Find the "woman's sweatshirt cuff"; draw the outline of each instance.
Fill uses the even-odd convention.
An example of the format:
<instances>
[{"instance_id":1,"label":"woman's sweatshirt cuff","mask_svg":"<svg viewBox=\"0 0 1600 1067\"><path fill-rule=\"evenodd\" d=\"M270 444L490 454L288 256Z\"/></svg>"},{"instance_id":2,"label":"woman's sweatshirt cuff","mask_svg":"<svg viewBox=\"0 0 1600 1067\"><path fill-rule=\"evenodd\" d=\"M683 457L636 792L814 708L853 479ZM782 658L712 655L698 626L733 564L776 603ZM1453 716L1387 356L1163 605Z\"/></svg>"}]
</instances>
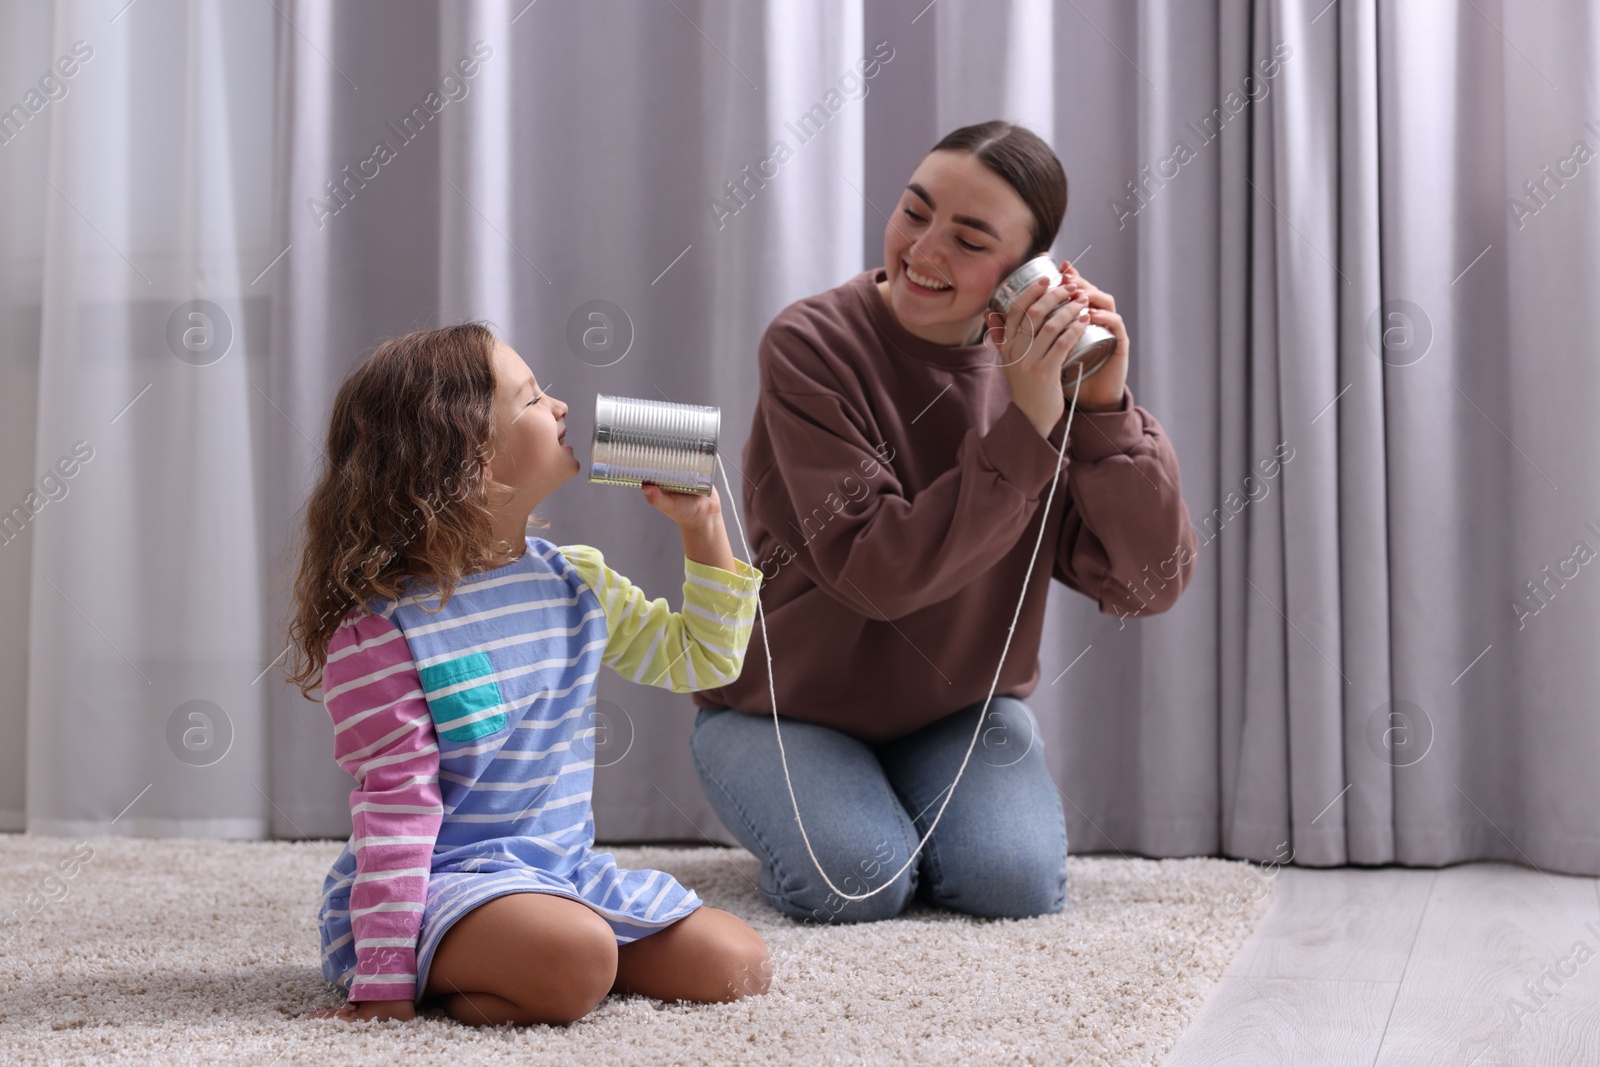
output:
<instances>
[{"instance_id":1,"label":"woman's sweatshirt cuff","mask_svg":"<svg viewBox=\"0 0 1600 1067\"><path fill-rule=\"evenodd\" d=\"M1060 436L1060 422L1052 433L1057 443L1053 444L1040 434L1026 415L1013 401L1009 403L1001 415L981 439L982 450L991 467L1030 498L1038 497L1055 473Z\"/></svg>"},{"instance_id":2,"label":"woman's sweatshirt cuff","mask_svg":"<svg viewBox=\"0 0 1600 1067\"><path fill-rule=\"evenodd\" d=\"M1073 459L1086 462L1095 462L1117 454L1132 453L1144 437L1144 424L1142 416L1134 403L1129 387L1124 384L1121 409L1101 412L1093 412L1080 409L1075 415L1067 454Z\"/></svg>"}]
</instances>

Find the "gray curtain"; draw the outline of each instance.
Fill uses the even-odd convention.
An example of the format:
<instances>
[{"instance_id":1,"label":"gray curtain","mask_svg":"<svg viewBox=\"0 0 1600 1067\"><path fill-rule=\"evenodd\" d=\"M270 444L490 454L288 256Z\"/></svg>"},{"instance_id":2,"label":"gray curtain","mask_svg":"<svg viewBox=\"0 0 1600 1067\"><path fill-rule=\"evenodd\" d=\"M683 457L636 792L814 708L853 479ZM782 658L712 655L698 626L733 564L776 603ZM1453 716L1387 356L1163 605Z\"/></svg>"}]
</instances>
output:
<instances>
[{"instance_id":1,"label":"gray curtain","mask_svg":"<svg viewBox=\"0 0 1600 1067\"><path fill-rule=\"evenodd\" d=\"M585 440L597 391L718 405L734 477L756 397L755 342L778 309L880 263L885 214L926 149L954 126L999 116L1028 124L1057 147L1072 182L1068 217L1054 251L1115 297L1133 336L1131 388L1174 440L1202 549L1194 583L1169 614L1124 622L1055 587L1033 704L1066 805L1073 850L1166 856L1216 854L1317 865L1501 860L1598 875L1595 685L1600 602L1600 448L1595 448L1597 237L1600 30L1594 5L1422 2L890 2L353 2L58 4L0 2L0 106L18 99L82 39L94 54L0 144L0 491L27 514L1 547L0 826L37 832L256 837L344 836L350 780L333 764L327 715L281 682L291 533L317 465L332 390L351 363L386 335L470 317L487 318L563 398ZM595 800L603 840L730 840L705 804L687 754L690 701L604 676L598 694L614 708ZM676 600L682 565L675 530L631 493L573 481L542 507L551 541L592 543L645 588ZM606 301L614 347L596 352L568 340L594 301Z\"/></svg>"}]
</instances>

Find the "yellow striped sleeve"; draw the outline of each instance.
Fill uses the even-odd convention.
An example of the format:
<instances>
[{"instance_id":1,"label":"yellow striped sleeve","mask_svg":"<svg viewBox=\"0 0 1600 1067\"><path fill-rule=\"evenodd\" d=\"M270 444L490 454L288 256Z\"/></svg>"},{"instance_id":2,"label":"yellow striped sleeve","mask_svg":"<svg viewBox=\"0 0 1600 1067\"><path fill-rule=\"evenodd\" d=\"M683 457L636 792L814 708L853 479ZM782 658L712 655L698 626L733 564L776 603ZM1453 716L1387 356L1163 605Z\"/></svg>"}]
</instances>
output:
<instances>
[{"instance_id":1,"label":"yellow striped sleeve","mask_svg":"<svg viewBox=\"0 0 1600 1067\"><path fill-rule=\"evenodd\" d=\"M735 573L684 558L683 610L672 613L665 598L651 599L627 578L606 565L601 551L590 546L570 545L559 548L599 599L610 632L602 660L628 680L684 693L728 684L740 675L755 616L761 573L743 561L735 560Z\"/></svg>"}]
</instances>

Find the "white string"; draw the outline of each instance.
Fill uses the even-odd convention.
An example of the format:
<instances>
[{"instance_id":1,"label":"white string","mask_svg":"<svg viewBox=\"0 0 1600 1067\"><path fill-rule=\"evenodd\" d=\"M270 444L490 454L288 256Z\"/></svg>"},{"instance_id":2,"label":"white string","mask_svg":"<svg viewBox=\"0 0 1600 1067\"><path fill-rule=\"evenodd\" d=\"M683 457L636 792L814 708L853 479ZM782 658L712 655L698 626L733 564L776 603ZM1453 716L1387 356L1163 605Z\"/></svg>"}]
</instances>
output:
<instances>
[{"instance_id":1,"label":"white string","mask_svg":"<svg viewBox=\"0 0 1600 1067\"><path fill-rule=\"evenodd\" d=\"M904 864L878 888L864 894L849 894L835 886L822 867L813 849L800 814L782 740L777 711L771 652L759 592L757 602L768 672L774 724L785 779L798 827L813 864L830 890L844 900L854 901L868 899L892 885L914 861L936 828L964 772L982 729L989 705L992 701L1026 593L1029 580L1041 546L1061 468L1083 376L1083 365L1080 361L1055 472L1045 503L1036 545L1023 581L1023 594L1017 604L989 693L963 760L932 823ZM747 564L754 568L750 546L747 542L726 471L719 454L716 459L730 507L733 512Z\"/></svg>"}]
</instances>

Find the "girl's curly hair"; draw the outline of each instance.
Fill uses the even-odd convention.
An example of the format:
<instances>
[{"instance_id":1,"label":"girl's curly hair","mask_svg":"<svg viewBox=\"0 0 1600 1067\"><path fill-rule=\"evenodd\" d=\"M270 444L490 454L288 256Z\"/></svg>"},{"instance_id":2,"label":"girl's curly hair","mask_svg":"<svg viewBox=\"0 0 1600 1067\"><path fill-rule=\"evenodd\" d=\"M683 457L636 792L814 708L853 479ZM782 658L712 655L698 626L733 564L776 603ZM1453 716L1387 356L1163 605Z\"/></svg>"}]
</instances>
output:
<instances>
[{"instance_id":1,"label":"girl's curly hair","mask_svg":"<svg viewBox=\"0 0 1600 1067\"><path fill-rule=\"evenodd\" d=\"M493 567L491 517L483 465L493 454L495 443L493 351L497 340L486 324L473 322L403 335L383 342L345 378L334 399L325 449L326 463L305 507L304 537L288 634L297 670L288 678L307 697L320 684L330 639L349 610L362 609L374 598L398 598L413 580L438 589L441 610L461 576Z\"/></svg>"}]
</instances>

